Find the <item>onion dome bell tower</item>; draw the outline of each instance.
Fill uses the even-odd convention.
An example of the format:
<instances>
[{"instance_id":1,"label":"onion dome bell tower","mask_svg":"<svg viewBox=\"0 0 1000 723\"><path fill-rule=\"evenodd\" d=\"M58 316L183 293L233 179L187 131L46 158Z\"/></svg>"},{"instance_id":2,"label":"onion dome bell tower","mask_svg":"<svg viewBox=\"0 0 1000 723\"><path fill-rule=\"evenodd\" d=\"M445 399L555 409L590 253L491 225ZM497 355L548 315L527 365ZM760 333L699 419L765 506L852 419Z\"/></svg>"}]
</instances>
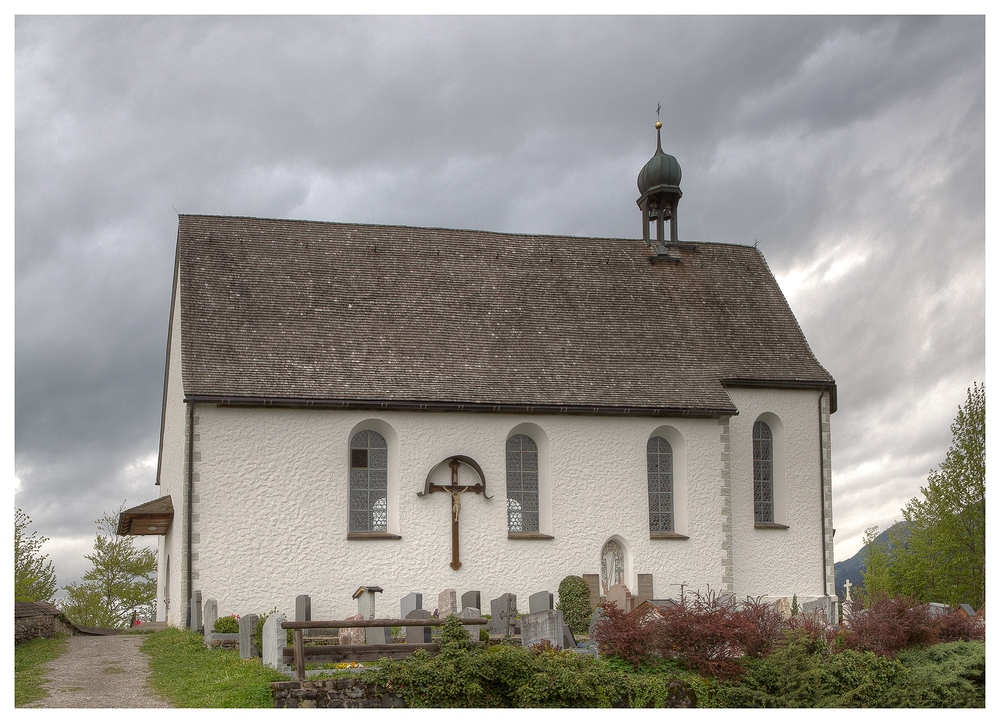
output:
<instances>
[{"instance_id":1,"label":"onion dome bell tower","mask_svg":"<svg viewBox=\"0 0 1000 723\"><path fill-rule=\"evenodd\" d=\"M643 238L647 245L651 244L650 224L656 223L655 240L658 253L664 246L665 221L669 220L670 230L668 244L674 245L678 243L677 220L677 206L682 194L680 187L681 169L677 159L662 150L660 132L663 123L657 121L655 125L657 134L657 148L651 159L647 162L638 175L637 183L640 194L637 204L641 210L643 221Z\"/></svg>"}]
</instances>

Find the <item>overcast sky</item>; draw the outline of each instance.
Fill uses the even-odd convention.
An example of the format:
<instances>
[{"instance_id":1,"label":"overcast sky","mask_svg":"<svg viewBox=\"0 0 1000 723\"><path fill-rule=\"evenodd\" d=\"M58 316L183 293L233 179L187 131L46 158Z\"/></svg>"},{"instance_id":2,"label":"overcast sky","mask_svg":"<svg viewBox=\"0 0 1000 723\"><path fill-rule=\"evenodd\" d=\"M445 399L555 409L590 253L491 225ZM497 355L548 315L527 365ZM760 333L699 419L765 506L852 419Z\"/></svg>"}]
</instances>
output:
<instances>
[{"instance_id":1,"label":"overcast sky","mask_svg":"<svg viewBox=\"0 0 1000 723\"><path fill-rule=\"evenodd\" d=\"M64 586L86 571L98 516L158 497L154 483L177 212L631 238L641 235L635 176L655 149L655 106L662 103L663 145L683 166L680 238L689 241L759 244L818 358L837 380L839 407L832 424L836 560L855 554L867 525L889 526L947 453L952 419L972 382L985 379L985 25L983 17L593 17L583 18L409 17L94 17L19 17L15 22L15 504L31 515Z\"/></svg>"}]
</instances>

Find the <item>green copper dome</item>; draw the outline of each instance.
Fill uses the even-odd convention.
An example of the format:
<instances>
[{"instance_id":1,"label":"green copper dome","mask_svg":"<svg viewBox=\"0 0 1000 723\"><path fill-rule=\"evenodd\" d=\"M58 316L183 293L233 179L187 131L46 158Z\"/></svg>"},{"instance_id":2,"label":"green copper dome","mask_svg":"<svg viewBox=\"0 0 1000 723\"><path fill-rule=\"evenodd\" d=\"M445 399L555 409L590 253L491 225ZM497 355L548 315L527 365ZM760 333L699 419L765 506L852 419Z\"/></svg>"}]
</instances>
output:
<instances>
[{"instance_id":1,"label":"green copper dome","mask_svg":"<svg viewBox=\"0 0 1000 723\"><path fill-rule=\"evenodd\" d=\"M657 148L651 159L647 162L638 175L637 183L640 194L644 194L648 191L660 186L679 188L681 177L681 169L677 160L671 155L667 154L662 150L660 135L660 123L657 122Z\"/></svg>"}]
</instances>

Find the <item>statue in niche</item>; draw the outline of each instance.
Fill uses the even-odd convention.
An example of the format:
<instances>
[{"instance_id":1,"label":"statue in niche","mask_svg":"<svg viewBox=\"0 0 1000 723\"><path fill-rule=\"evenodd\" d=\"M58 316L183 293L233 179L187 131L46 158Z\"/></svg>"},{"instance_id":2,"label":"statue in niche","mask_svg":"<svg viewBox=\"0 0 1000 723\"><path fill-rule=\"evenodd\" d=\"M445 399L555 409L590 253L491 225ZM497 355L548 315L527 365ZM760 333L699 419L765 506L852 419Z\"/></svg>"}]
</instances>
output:
<instances>
[{"instance_id":1,"label":"statue in niche","mask_svg":"<svg viewBox=\"0 0 1000 723\"><path fill-rule=\"evenodd\" d=\"M601 551L601 581L604 594L614 585L624 583L624 552L620 543L613 539L607 541Z\"/></svg>"}]
</instances>

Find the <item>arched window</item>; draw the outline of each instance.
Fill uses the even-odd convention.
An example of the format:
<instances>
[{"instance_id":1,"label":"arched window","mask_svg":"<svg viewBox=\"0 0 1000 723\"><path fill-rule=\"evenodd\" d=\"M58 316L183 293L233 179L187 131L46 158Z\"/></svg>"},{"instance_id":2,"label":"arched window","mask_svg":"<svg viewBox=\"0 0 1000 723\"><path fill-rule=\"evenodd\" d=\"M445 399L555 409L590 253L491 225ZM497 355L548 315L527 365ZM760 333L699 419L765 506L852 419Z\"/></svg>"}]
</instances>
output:
<instances>
[{"instance_id":1,"label":"arched window","mask_svg":"<svg viewBox=\"0 0 1000 723\"><path fill-rule=\"evenodd\" d=\"M753 427L753 463L754 485L754 523L774 523L774 448L772 431L768 424L762 421L757 421Z\"/></svg>"},{"instance_id":2,"label":"arched window","mask_svg":"<svg viewBox=\"0 0 1000 723\"><path fill-rule=\"evenodd\" d=\"M654 436L649 439L647 445L647 476L650 532L674 532L673 451L670 445L664 437Z\"/></svg>"},{"instance_id":3,"label":"arched window","mask_svg":"<svg viewBox=\"0 0 1000 723\"><path fill-rule=\"evenodd\" d=\"M509 437L506 444L506 482L509 532L539 532L539 481L538 446L532 438L523 434L516 434Z\"/></svg>"},{"instance_id":4,"label":"arched window","mask_svg":"<svg viewBox=\"0 0 1000 723\"><path fill-rule=\"evenodd\" d=\"M387 532L387 496L388 448L385 438L379 433L368 430L363 430L354 435L351 440L349 532Z\"/></svg>"}]
</instances>

